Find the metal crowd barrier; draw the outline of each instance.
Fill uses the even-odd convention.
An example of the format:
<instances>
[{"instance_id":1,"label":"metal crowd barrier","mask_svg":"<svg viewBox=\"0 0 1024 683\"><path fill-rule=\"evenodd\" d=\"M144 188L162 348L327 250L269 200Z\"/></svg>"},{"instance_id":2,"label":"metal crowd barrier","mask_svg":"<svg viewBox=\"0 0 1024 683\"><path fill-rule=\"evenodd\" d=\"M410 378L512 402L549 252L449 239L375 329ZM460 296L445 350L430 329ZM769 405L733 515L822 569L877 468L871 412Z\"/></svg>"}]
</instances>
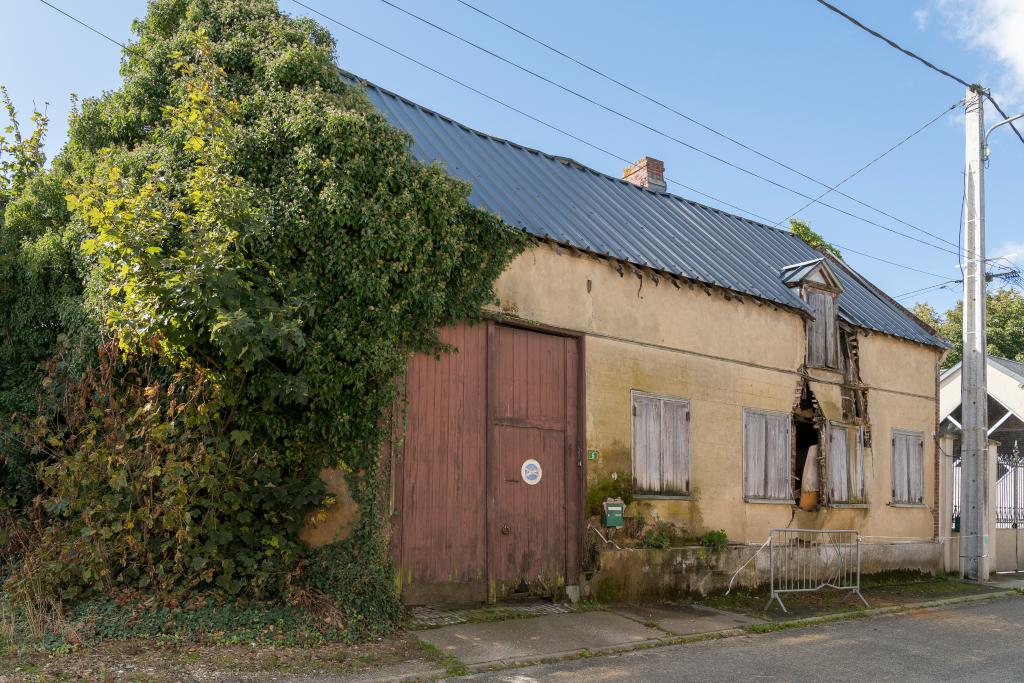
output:
<instances>
[{"instance_id":1,"label":"metal crowd barrier","mask_svg":"<svg viewBox=\"0 0 1024 683\"><path fill-rule=\"evenodd\" d=\"M860 591L860 534L853 530L772 529L769 547L770 581L771 594L766 609L776 600L784 612L788 612L780 597L781 593L813 592L825 587L846 591L859 597L865 606L869 606Z\"/></svg>"}]
</instances>

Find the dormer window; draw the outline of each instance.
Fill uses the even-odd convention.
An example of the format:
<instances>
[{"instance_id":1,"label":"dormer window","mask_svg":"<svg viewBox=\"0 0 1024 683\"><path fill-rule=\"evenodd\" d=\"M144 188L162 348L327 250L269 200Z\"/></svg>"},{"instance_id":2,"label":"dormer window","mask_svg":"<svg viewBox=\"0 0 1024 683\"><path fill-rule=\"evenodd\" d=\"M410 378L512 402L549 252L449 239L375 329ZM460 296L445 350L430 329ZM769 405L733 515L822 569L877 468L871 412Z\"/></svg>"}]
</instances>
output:
<instances>
[{"instance_id":1,"label":"dormer window","mask_svg":"<svg viewBox=\"0 0 1024 683\"><path fill-rule=\"evenodd\" d=\"M807 353L806 364L810 367L824 368L836 370L840 369L840 357L838 311L837 299L842 290L841 285L824 258L788 266L782 270L782 276L786 285L793 288L798 288L802 299L807 303L813 317L806 322L807 344Z\"/></svg>"}]
</instances>

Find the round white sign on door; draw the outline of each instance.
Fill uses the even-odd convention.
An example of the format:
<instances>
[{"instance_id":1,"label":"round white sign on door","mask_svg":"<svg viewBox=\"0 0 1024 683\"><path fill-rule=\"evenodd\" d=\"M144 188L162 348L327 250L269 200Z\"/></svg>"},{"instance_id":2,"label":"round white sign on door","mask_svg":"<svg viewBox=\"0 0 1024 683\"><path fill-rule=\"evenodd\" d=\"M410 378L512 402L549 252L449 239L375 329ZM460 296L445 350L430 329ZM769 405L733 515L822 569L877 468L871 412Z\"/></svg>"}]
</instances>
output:
<instances>
[{"instance_id":1,"label":"round white sign on door","mask_svg":"<svg viewBox=\"0 0 1024 683\"><path fill-rule=\"evenodd\" d=\"M540 463L534 459L528 459L523 462L521 469L521 477L527 484L532 485L539 483L543 475Z\"/></svg>"}]
</instances>

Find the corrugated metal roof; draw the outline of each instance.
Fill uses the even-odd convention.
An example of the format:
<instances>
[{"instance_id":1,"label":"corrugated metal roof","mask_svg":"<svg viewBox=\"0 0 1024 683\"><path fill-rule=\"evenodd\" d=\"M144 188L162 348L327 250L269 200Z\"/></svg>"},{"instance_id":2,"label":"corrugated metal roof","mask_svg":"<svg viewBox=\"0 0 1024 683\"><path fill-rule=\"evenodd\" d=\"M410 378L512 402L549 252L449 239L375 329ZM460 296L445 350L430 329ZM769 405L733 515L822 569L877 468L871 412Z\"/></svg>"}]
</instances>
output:
<instances>
[{"instance_id":1,"label":"corrugated metal roof","mask_svg":"<svg viewBox=\"0 0 1024 683\"><path fill-rule=\"evenodd\" d=\"M472 184L471 203L499 215L510 226L581 249L758 297L781 305L809 312L809 308L782 280L782 268L823 257L793 234L671 194L650 191L568 160L484 134L347 73L348 79L362 82L371 101L393 125L413 135L412 155L425 163L440 162L449 174ZM844 289L838 300L841 315L852 324L929 345L946 346L945 342L928 333L911 315L836 258L828 259Z\"/></svg>"}]
</instances>

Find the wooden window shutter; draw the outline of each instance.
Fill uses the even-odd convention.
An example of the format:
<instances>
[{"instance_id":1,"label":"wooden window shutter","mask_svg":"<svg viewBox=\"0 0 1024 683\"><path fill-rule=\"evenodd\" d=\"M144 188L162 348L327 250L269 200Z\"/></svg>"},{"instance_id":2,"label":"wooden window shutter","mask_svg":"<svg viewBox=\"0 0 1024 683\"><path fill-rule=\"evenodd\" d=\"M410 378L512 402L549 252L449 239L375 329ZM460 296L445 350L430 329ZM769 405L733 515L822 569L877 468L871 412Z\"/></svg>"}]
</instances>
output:
<instances>
[{"instance_id":1,"label":"wooden window shutter","mask_svg":"<svg viewBox=\"0 0 1024 683\"><path fill-rule=\"evenodd\" d=\"M744 411L743 453L744 475L744 496L754 498L765 498L767 494L765 483L765 469L766 455L765 451L767 418L765 414L752 411Z\"/></svg>"},{"instance_id":2,"label":"wooden window shutter","mask_svg":"<svg viewBox=\"0 0 1024 683\"><path fill-rule=\"evenodd\" d=\"M633 470L634 486L637 492L673 495L688 495L690 491L691 444L690 423L690 404L687 400L659 397L633 392L632 398L633 428Z\"/></svg>"},{"instance_id":3,"label":"wooden window shutter","mask_svg":"<svg viewBox=\"0 0 1024 683\"><path fill-rule=\"evenodd\" d=\"M632 456L634 487L638 492L655 492L659 490L661 481L660 446L661 416L661 404L657 399L634 392L632 397L633 413L633 439Z\"/></svg>"},{"instance_id":4,"label":"wooden window shutter","mask_svg":"<svg viewBox=\"0 0 1024 683\"><path fill-rule=\"evenodd\" d=\"M830 423L827 432L828 441L826 454L828 483L827 488L828 502L846 503L850 501L850 459L849 434L845 425Z\"/></svg>"},{"instance_id":5,"label":"wooden window shutter","mask_svg":"<svg viewBox=\"0 0 1024 683\"><path fill-rule=\"evenodd\" d=\"M907 502L908 497L907 482L907 464L906 441L904 435L900 433L894 433L892 440L892 470L891 474L892 486L892 498L893 502Z\"/></svg>"},{"instance_id":6,"label":"wooden window shutter","mask_svg":"<svg viewBox=\"0 0 1024 683\"><path fill-rule=\"evenodd\" d=\"M774 499L785 499L793 497L791 481L792 474L791 459L791 436L790 427L791 421L789 415L770 414L767 418L767 470L766 474L768 497Z\"/></svg>"},{"instance_id":7,"label":"wooden window shutter","mask_svg":"<svg viewBox=\"0 0 1024 683\"><path fill-rule=\"evenodd\" d=\"M791 473L791 417L787 414L769 413L750 410L744 412L744 497L782 500L792 498Z\"/></svg>"},{"instance_id":8,"label":"wooden window shutter","mask_svg":"<svg viewBox=\"0 0 1024 683\"><path fill-rule=\"evenodd\" d=\"M806 299L813 312L814 320L808 322L808 352L807 361L810 366L834 368L838 368L838 327L835 298L832 294L808 288Z\"/></svg>"},{"instance_id":9,"label":"wooden window shutter","mask_svg":"<svg viewBox=\"0 0 1024 683\"><path fill-rule=\"evenodd\" d=\"M662 493L684 495L689 494L691 449L689 423L689 402L680 400L662 399L661 460L661 484L659 489Z\"/></svg>"},{"instance_id":10,"label":"wooden window shutter","mask_svg":"<svg viewBox=\"0 0 1024 683\"><path fill-rule=\"evenodd\" d=\"M824 302L825 322L826 363L827 367L834 368L839 368L838 339L838 317L836 309L836 299L834 295L827 295Z\"/></svg>"},{"instance_id":11,"label":"wooden window shutter","mask_svg":"<svg viewBox=\"0 0 1024 683\"><path fill-rule=\"evenodd\" d=\"M923 503L924 493L924 448L923 435L907 435L908 467L908 483L909 501L915 503Z\"/></svg>"},{"instance_id":12,"label":"wooden window shutter","mask_svg":"<svg viewBox=\"0 0 1024 683\"><path fill-rule=\"evenodd\" d=\"M855 460L851 469L853 474L853 483L851 495L856 502L865 502L866 498L865 493L865 457L864 453L865 429L862 425L856 428L856 445L854 453Z\"/></svg>"}]
</instances>

